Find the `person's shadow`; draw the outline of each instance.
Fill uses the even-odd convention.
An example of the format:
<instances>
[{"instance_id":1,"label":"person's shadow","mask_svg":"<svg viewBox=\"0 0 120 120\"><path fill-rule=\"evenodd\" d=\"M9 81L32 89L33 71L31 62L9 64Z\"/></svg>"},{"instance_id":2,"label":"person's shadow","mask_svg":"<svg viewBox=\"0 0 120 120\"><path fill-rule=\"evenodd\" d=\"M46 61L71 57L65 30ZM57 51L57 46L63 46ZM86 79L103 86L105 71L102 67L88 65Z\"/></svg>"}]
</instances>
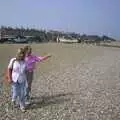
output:
<instances>
[{"instance_id":1,"label":"person's shadow","mask_svg":"<svg viewBox=\"0 0 120 120\"><path fill-rule=\"evenodd\" d=\"M71 93L62 93L60 94L50 95L46 95L39 97L33 97L31 103L27 108L30 109L35 109L40 108L51 105L56 104L60 104L65 102L70 101L73 94Z\"/></svg>"}]
</instances>

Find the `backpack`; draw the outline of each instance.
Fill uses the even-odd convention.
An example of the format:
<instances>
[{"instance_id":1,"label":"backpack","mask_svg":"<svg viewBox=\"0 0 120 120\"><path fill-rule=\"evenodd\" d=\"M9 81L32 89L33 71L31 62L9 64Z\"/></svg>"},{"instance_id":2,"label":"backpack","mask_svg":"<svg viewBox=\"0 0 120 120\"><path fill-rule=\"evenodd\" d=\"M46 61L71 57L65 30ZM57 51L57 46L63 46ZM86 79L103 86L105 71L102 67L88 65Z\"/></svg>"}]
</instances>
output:
<instances>
[{"instance_id":1,"label":"backpack","mask_svg":"<svg viewBox=\"0 0 120 120\"><path fill-rule=\"evenodd\" d=\"M6 72L5 70L5 76L4 74L5 78L5 82L9 82L10 83L12 79L11 80L12 76L12 72L14 63L16 60L15 58L12 62L12 68L10 69L7 68Z\"/></svg>"}]
</instances>

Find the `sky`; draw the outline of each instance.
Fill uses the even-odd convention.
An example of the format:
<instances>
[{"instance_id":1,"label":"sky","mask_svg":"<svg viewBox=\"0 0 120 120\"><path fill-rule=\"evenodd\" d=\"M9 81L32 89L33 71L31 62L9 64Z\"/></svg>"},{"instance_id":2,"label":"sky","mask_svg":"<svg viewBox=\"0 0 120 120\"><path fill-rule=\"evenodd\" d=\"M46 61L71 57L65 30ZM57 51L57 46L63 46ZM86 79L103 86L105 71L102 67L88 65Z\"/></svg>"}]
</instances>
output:
<instances>
[{"instance_id":1,"label":"sky","mask_svg":"<svg viewBox=\"0 0 120 120\"><path fill-rule=\"evenodd\" d=\"M0 0L0 26L3 25L15 27L20 27L22 26L26 28L27 27L50 30L50 29L54 30L58 30L68 32L74 32L82 34L94 35L107 35L115 38L120 40L120 0Z\"/></svg>"}]
</instances>

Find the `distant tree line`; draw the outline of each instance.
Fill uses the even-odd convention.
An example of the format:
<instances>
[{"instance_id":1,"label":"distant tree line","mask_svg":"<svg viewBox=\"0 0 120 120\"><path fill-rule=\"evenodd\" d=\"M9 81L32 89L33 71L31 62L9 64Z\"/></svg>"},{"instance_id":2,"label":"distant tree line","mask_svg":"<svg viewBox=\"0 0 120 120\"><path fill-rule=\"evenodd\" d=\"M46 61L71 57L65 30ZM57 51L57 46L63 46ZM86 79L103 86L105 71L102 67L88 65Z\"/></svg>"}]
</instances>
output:
<instances>
[{"instance_id":1,"label":"distant tree line","mask_svg":"<svg viewBox=\"0 0 120 120\"><path fill-rule=\"evenodd\" d=\"M1 25L1 30L0 28L1 33L3 36L6 35L21 36L35 36L32 38L26 39L28 40L36 42L56 42L56 39L59 35L59 37L66 36L71 36L71 37L79 40L79 42L86 40L94 40L99 41L108 40L115 41L115 39L109 37L104 35L104 36L101 37L96 35L81 35L74 32L68 33L57 31L50 30L52 31L50 31L40 30L32 28L22 28L24 27L19 28L15 27L17 28L2 26Z\"/></svg>"}]
</instances>

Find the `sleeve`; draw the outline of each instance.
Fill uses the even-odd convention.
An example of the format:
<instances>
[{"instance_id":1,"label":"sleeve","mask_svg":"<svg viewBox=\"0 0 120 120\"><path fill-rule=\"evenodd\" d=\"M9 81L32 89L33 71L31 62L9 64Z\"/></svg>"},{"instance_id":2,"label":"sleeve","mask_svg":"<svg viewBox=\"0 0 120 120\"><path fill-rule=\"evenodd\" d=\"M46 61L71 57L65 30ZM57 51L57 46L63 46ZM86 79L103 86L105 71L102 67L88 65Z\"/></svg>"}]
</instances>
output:
<instances>
[{"instance_id":1,"label":"sleeve","mask_svg":"<svg viewBox=\"0 0 120 120\"><path fill-rule=\"evenodd\" d=\"M9 63L8 68L8 69L12 69L12 65L14 60L14 58L12 58Z\"/></svg>"},{"instance_id":2,"label":"sleeve","mask_svg":"<svg viewBox=\"0 0 120 120\"><path fill-rule=\"evenodd\" d=\"M36 62L40 62L48 58L47 56L35 56L35 60Z\"/></svg>"}]
</instances>

